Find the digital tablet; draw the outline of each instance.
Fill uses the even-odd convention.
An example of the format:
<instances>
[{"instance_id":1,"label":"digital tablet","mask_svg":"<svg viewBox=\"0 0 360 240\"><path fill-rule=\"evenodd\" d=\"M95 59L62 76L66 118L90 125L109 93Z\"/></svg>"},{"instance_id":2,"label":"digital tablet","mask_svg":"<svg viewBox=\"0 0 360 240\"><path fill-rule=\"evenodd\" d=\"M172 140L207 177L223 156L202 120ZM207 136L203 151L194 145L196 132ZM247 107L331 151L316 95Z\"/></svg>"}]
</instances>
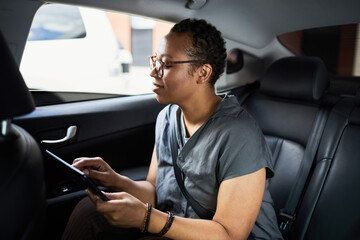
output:
<instances>
[{"instance_id":1,"label":"digital tablet","mask_svg":"<svg viewBox=\"0 0 360 240\"><path fill-rule=\"evenodd\" d=\"M109 200L100 190L94 182L83 173L83 172L76 168L71 165L62 159L51 152L47 150L45 150L45 154L46 153L57 160L61 163L67 167L77 175L82 181L86 188L87 188L92 192L97 195L104 201L109 201Z\"/></svg>"}]
</instances>

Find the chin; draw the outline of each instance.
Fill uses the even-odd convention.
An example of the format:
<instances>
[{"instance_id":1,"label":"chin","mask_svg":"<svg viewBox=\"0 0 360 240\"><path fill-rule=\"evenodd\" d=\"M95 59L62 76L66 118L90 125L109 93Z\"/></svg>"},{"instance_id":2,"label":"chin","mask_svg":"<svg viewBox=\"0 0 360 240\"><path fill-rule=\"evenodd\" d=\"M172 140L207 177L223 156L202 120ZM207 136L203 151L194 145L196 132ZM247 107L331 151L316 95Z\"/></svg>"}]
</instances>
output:
<instances>
[{"instance_id":1,"label":"chin","mask_svg":"<svg viewBox=\"0 0 360 240\"><path fill-rule=\"evenodd\" d=\"M158 94L156 94L156 98L159 103L166 104L177 104L173 101L168 97L162 96Z\"/></svg>"},{"instance_id":2,"label":"chin","mask_svg":"<svg viewBox=\"0 0 360 240\"><path fill-rule=\"evenodd\" d=\"M161 95L156 94L156 98L159 103L163 103L166 104L169 102L165 101L164 97L160 96Z\"/></svg>"}]
</instances>

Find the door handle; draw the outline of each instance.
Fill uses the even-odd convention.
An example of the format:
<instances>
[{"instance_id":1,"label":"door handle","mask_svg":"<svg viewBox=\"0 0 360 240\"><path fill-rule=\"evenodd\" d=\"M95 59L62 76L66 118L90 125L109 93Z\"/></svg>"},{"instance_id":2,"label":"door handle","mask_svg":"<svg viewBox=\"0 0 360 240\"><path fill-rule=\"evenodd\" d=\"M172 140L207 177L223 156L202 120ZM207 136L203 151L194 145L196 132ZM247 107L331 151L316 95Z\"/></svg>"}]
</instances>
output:
<instances>
[{"instance_id":1,"label":"door handle","mask_svg":"<svg viewBox=\"0 0 360 240\"><path fill-rule=\"evenodd\" d=\"M41 144L54 144L63 143L72 139L76 136L77 130L77 126L72 126L68 127L66 135L64 138L56 140L43 140L42 139Z\"/></svg>"}]
</instances>

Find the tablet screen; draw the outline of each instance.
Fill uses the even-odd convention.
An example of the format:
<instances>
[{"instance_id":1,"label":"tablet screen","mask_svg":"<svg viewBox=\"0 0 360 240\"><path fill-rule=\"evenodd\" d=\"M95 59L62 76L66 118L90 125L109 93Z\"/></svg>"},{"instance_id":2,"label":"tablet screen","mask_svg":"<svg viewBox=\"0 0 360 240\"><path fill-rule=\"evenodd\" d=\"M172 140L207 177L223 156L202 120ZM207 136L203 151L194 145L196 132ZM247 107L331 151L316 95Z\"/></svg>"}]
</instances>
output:
<instances>
[{"instance_id":1,"label":"tablet screen","mask_svg":"<svg viewBox=\"0 0 360 240\"><path fill-rule=\"evenodd\" d=\"M54 158L77 174L79 176L80 176L83 182L86 186L86 188L89 188L93 193L97 195L104 201L108 201L109 199L101 192L93 181L89 178L81 171L65 161L51 152L47 150L45 150L45 154L46 153Z\"/></svg>"},{"instance_id":2,"label":"tablet screen","mask_svg":"<svg viewBox=\"0 0 360 240\"><path fill-rule=\"evenodd\" d=\"M65 165L73 171L74 171L78 174L82 175L86 175L83 172L78 169L74 167L70 164L65 161L51 152L47 150L45 150L46 153L59 161L63 164Z\"/></svg>"}]
</instances>

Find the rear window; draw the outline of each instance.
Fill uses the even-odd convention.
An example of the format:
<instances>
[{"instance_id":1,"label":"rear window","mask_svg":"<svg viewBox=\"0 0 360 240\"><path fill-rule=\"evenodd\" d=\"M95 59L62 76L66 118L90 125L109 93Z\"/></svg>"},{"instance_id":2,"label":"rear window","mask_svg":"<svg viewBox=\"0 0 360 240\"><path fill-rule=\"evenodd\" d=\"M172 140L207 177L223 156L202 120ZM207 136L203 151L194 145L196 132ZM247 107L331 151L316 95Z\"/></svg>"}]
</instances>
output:
<instances>
[{"instance_id":1,"label":"rear window","mask_svg":"<svg viewBox=\"0 0 360 240\"><path fill-rule=\"evenodd\" d=\"M283 34L278 37L279 41L297 56L316 56L321 58L325 63L330 74L340 76L360 76L360 52L359 29L359 24L351 24L347 25L334 26L310 29Z\"/></svg>"},{"instance_id":2,"label":"rear window","mask_svg":"<svg viewBox=\"0 0 360 240\"><path fill-rule=\"evenodd\" d=\"M354 96L359 88L360 90L360 46L359 33L360 29L359 24L351 24L347 25L333 26L310 29L283 34L277 37L280 42L297 56L313 56L321 58L325 64L329 73L329 78L330 84L327 92L331 95L346 95Z\"/></svg>"}]
</instances>

